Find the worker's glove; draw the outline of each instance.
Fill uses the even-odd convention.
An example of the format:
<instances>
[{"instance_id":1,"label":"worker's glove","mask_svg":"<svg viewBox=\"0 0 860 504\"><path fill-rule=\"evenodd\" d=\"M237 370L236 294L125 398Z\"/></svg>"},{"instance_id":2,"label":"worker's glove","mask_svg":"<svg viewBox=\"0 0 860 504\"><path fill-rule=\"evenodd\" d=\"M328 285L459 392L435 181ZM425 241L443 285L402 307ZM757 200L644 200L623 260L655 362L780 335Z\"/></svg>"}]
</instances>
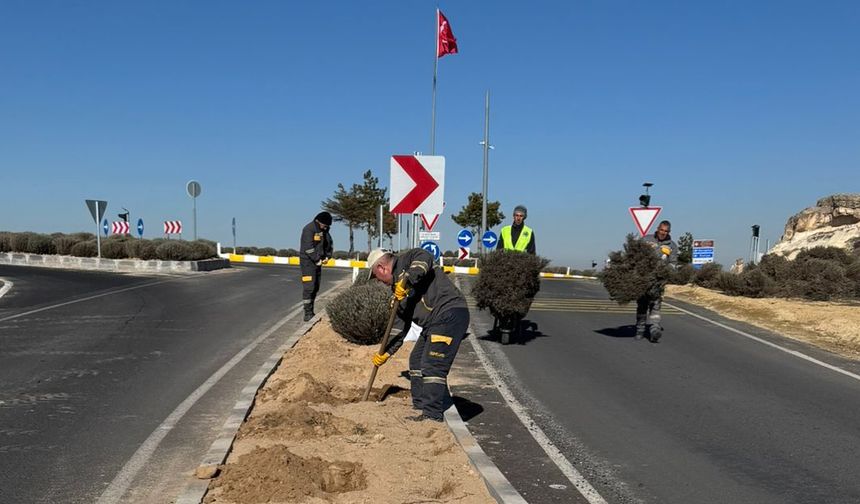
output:
<instances>
[{"instance_id":1,"label":"worker's glove","mask_svg":"<svg viewBox=\"0 0 860 504\"><path fill-rule=\"evenodd\" d=\"M394 296L397 301L401 301L407 297L409 293L409 288L406 282L405 278L398 281L395 285L394 292Z\"/></svg>"},{"instance_id":2,"label":"worker's glove","mask_svg":"<svg viewBox=\"0 0 860 504\"><path fill-rule=\"evenodd\" d=\"M386 363L391 356L388 352L386 352L381 354L377 353L372 356L372 362L374 366L379 367Z\"/></svg>"},{"instance_id":3,"label":"worker's glove","mask_svg":"<svg viewBox=\"0 0 860 504\"><path fill-rule=\"evenodd\" d=\"M665 256L669 256L671 253L671 248L667 246L662 246L660 250L661 250L661 253Z\"/></svg>"}]
</instances>

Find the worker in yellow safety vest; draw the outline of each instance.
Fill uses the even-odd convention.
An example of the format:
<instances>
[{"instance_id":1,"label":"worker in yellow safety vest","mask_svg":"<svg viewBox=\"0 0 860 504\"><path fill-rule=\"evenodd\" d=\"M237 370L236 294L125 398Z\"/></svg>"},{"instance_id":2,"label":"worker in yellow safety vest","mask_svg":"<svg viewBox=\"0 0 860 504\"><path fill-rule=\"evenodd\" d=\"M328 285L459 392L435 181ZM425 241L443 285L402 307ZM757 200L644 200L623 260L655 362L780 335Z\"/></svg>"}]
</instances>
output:
<instances>
[{"instance_id":1,"label":"worker in yellow safety vest","mask_svg":"<svg viewBox=\"0 0 860 504\"><path fill-rule=\"evenodd\" d=\"M527 217L527 208L523 205L518 205L514 208L513 217L513 224L502 228L498 245L500 249L524 252L531 254L536 254L535 240L534 231L523 223Z\"/></svg>"}]
</instances>

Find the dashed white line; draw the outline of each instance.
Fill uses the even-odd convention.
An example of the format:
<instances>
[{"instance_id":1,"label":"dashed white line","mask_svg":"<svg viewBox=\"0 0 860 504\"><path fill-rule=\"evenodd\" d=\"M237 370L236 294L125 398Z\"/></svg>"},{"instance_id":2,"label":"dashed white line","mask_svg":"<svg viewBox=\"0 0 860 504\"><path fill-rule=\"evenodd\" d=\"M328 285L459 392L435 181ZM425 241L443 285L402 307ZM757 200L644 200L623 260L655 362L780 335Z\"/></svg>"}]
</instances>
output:
<instances>
[{"instance_id":1,"label":"dashed white line","mask_svg":"<svg viewBox=\"0 0 860 504\"><path fill-rule=\"evenodd\" d=\"M0 278L0 284L2 284L2 287L0 287L0 298L2 298L5 294L9 292L14 284L10 281Z\"/></svg>"}]
</instances>

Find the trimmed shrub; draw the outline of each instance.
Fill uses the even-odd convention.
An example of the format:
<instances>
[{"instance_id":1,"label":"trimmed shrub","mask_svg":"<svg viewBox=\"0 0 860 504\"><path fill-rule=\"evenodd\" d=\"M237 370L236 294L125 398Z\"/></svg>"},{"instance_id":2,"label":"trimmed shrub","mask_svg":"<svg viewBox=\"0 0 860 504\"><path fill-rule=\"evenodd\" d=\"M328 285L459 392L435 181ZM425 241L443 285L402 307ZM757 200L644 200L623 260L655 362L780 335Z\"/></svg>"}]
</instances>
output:
<instances>
[{"instance_id":1,"label":"trimmed shrub","mask_svg":"<svg viewBox=\"0 0 860 504\"><path fill-rule=\"evenodd\" d=\"M540 289L540 271L548 264L549 260L526 253L500 250L486 255L482 261L479 276L472 289L472 293L480 310L488 309L493 316L501 319L516 315L525 316L534 297Z\"/></svg>"},{"instance_id":2,"label":"trimmed shrub","mask_svg":"<svg viewBox=\"0 0 860 504\"><path fill-rule=\"evenodd\" d=\"M256 255L263 256L273 256L277 255L277 250L271 247L264 247L257 249Z\"/></svg>"},{"instance_id":3,"label":"trimmed shrub","mask_svg":"<svg viewBox=\"0 0 860 504\"><path fill-rule=\"evenodd\" d=\"M345 260L349 260L351 259L350 254L346 251L338 250L340 251L334 251L332 255L333 260L334 259Z\"/></svg>"},{"instance_id":4,"label":"trimmed shrub","mask_svg":"<svg viewBox=\"0 0 860 504\"><path fill-rule=\"evenodd\" d=\"M853 290L852 282L846 276L845 268L839 262L816 258L808 258L804 260L792 261L788 280L780 287L780 294L789 297L799 297L808 299L825 301L835 298L845 297L851 294Z\"/></svg>"},{"instance_id":5,"label":"trimmed shrub","mask_svg":"<svg viewBox=\"0 0 860 504\"><path fill-rule=\"evenodd\" d=\"M6 232L0 232L0 253L5 252L12 252L12 233Z\"/></svg>"},{"instance_id":6,"label":"trimmed shrub","mask_svg":"<svg viewBox=\"0 0 860 504\"><path fill-rule=\"evenodd\" d=\"M156 251L156 257L161 260L167 260L180 261L187 260L192 254L191 248L188 242L172 240L173 241L166 241L157 246Z\"/></svg>"},{"instance_id":7,"label":"trimmed shrub","mask_svg":"<svg viewBox=\"0 0 860 504\"><path fill-rule=\"evenodd\" d=\"M74 236L70 235L64 235L60 234L52 239L53 244L57 254L64 255L71 255L71 248L76 244L84 240L79 239Z\"/></svg>"},{"instance_id":8,"label":"trimmed shrub","mask_svg":"<svg viewBox=\"0 0 860 504\"><path fill-rule=\"evenodd\" d=\"M701 269L697 269L693 279L693 283L698 286L706 288L718 288L718 284L722 267L720 264L714 263L709 263L702 265Z\"/></svg>"},{"instance_id":9,"label":"trimmed shrub","mask_svg":"<svg viewBox=\"0 0 860 504\"><path fill-rule=\"evenodd\" d=\"M79 257L96 257L98 254L97 242L94 239L89 241L85 241L79 242L72 246L70 250L71 255Z\"/></svg>"},{"instance_id":10,"label":"trimmed shrub","mask_svg":"<svg viewBox=\"0 0 860 504\"><path fill-rule=\"evenodd\" d=\"M671 275L671 268L661 258L648 243L629 234L621 251L615 251L610 254L610 261L599 277L611 298L621 304L625 304L636 300L645 295L659 296Z\"/></svg>"},{"instance_id":11,"label":"trimmed shrub","mask_svg":"<svg viewBox=\"0 0 860 504\"><path fill-rule=\"evenodd\" d=\"M287 248L289 249L281 249L278 251L278 255L284 257L298 257L299 255L299 251L291 248Z\"/></svg>"},{"instance_id":12,"label":"trimmed shrub","mask_svg":"<svg viewBox=\"0 0 860 504\"><path fill-rule=\"evenodd\" d=\"M29 242L30 237L36 234L29 232L24 232L20 233L12 233L10 243L12 252L17 252L24 253L29 252L28 248Z\"/></svg>"},{"instance_id":13,"label":"trimmed shrub","mask_svg":"<svg viewBox=\"0 0 860 504\"><path fill-rule=\"evenodd\" d=\"M331 322L333 330L350 342L365 345L377 344L382 340L388 319L390 302L392 296L391 289L379 281L367 281L365 276L365 281L358 281L331 300L326 307L326 311Z\"/></svg>"},{"instance_id":14,"label":"trimmed shrub","mask_svg":"<svg viewBox=\"0 0 860 504\"><path fill-rule=\"evenodd\" d=\"M109 259L124 259L128 257L126 240L117 239L109 239L102 242L101 246L102 248L102 257Z\"/></svg>"},{"instance_id":15,"label":"trimmed shrub","mask_svg":"<svg viewBox=\"0 0 860 504\"><path fill-rule=\"evenodd\" d=\"M763 257L758 266L758 268L766 275L778 283L782 283L789 278L791 267L791 263L783 256L772 254L768 254Z\"/></svg>"},{"instance_id":16,"label":"trimmed shrub","mask_svg":"<svg viewBox=\"0 0 860 504\"><path fill-rule=\"evenodd\" d=\"M189 242L190 251L191 251L189 258L186 260L203 260L215 257L217 253L216 245L212 242L205 240L199 240L195 241Z\"/></svg>"},{"instance_id":17,"label":"trimmed shrub","mask_svg":"<svg viewBox=\"0 0 860 504\"><path fill-rule=\"evenodd\" d=\"M48 235L31 233L28 237L26 248L26 252L34 254L48 255L56 253L56 249L53 243L53 238Z\"/></svg>"},{"instance_id":18,"label":"trimmed shrub","mask_svg":"<svg viewBox=\"0 0 860 504\"><path fill-rule=\"evenodd\" d=\"M140 259L141 260L153 260L157 259L157 255L156 251L158 246L154 241L148 240L133 240L125 243L127 257Z\"/></svg>"},{"instance_id":19,"label":"trimmed shrub","mask_svg":"<svg viewBox=\"0 0 860 504\"><path fill-rule=\"evenodd\" d=\"M720 272L717 280L718 288L728 295L758 298L771 296L778 290L775 282L763 272L761 268L757 268L750 270L746 270L740 275L724 272Z\"/></svg>"},{"instance_id":20,"label":"trimmed shrub","mask_svg":"<svg viewBox=\"0 0 860 504\"><path fill-rule=\"evenodd\" d=\"M677 269L672 271L669 282L673 284L682 285L690 284L693 280L697 270L690 264L684 263L678 265Z\"/></svg>"},{"instance_id":21,"label":"trimmed shrub","mask_svg":"<svg viewBox=\"0 0 860 504\"><path fill-rule=\"evenodd\" d=\"M852 263L853 259L847 251L841 248L835 247L829 247L820 246L802 250L795 259L795 261L803 261L812 258L838 262L845 267Z\"/></svg>"},{"instance_id":22,"label":"trimmed shrub","mask_svg":"<svg viewBox=\"0 0 860 504\"><path fill-rule=\"evenodd\" d=\"M85 241L96 240L96 235L86 232L76 232L78 233L73 233L67 236L75 239L79 241Z\"/></svg>"}]
</instances>

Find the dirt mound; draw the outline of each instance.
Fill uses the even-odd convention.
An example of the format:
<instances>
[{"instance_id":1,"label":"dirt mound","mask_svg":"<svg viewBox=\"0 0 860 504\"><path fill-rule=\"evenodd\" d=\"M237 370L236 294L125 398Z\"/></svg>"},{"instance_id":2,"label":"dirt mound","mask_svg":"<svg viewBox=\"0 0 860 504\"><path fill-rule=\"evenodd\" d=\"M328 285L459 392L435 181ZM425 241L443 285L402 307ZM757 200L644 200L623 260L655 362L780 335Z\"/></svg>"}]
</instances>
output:
<instances>
[{"instance_id":1,"label":"dirt mound","mask_svg":"<svg viewBox=\"0 0 860 504\"><path fill-rule=\"evenodd\" d=\"M304 458L292 453L285 445L276 445L266 448L257 448L247 454L240 456L236 464L228 465L219 479L213 484L213 488L220 488L222 498L237 502L292 502L309 497L319 497L326 498L326 494L344 493L367 488L366 472L360 464L341 461L332 463L316 457ZM216 502L211 498L207 498L205 502Z\"/></svg>"},{"instance_id":2,"label":"dirt mound","mask_svg":"<svg viewBox=\"0 0 860 504\"><path fill-rule=\"evenodd\" d=\"M269 412L249 419L242 427L239 434L239 438L250 437L270 437L281 438L285 437L296 438L319 436L328 436L340 434L356 434L366 431L364 427L357 423L347 419L339 418L328 412L316 410L305 404L299 403L291 403L276 411Z\"/></svg>"},{"instance_id":3,"label":"dirt mound","mask_svg":"<svg viewBox=\"0 0 860 504\"><path fill-rule=\"evenodd\" d=\"M277 380L271 387L267 387L261 395L262 401L268 401L277 398L282 402L302 402L319 403L340 404L351 401L338 397L333 394L333 387L317 381L313 376L307 373L301 373L296 378L289 380Z\"/></svg>"}]
</instances>

